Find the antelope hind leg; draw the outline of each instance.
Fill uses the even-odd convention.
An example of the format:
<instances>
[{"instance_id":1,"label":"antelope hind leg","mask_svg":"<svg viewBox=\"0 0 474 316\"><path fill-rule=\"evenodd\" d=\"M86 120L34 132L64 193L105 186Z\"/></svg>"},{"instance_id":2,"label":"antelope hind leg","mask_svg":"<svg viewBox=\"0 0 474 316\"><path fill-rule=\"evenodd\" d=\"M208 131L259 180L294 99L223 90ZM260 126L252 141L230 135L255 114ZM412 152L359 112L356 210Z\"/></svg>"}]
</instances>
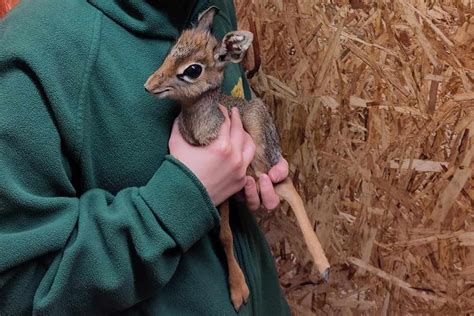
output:
<instances>
[{"instance_id":1,"label":"antelope hind leg","mask_svg":"<svg viewBox=\"0 0 474 316\"><path fill-rule=\"evenodd\" d=\"M218 207L221 215L220 239L225 251L228 267L228 277L230 294L232 303L236 311L238 311L243 303L247 302L249 295L249 289L246 282L245 277L234 255L233 246L233 237L229 222L229 202L226 201Z\"/></svg>"}]
</instances>

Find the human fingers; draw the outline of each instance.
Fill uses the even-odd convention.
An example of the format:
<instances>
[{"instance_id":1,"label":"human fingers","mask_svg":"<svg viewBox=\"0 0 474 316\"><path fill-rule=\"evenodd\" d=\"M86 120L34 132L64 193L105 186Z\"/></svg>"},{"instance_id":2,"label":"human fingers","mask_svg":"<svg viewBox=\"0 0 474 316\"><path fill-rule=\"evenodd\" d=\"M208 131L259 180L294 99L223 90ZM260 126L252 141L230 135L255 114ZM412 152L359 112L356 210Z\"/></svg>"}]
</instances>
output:
<instances>
[{"instance_id":1,"label":"human fingers","mask_svg":"<svg viewBox=\"0 0 474 316\"><path fill-rule=\"evenodd\" d=\"M219 108L222 113L223 113L224 117L224 121L221 127L220 136L225 136L227 140L230 136L231 122L230 116L229 118L229 113L228 109L224 106L219 104Z\"/></svg>"},{"instance_id":2,"label":"human fingers","mask_svg":"<svg viewBox=\"0 0 474 316\"><path fill-rule=\"evenodd\" d=\"M259 183L260 193L263 205L269 210L273 210L274 209L279 205L280 200L274 189L273 184L269 176L265 174L262 174L259 178Z\"/></svg>"},{"instance_id":3,"label":"human fingers","mask_svg":"<svg viewBox=\"0 0 474 316\"><path fill-rule=\"evenodd\" d=\"M251 176L247 176L246 178L246 182L244 187L244 191L246 203L249 209L253 211L256 211L260 206L260 199L258 194L257 187L255 180Z\"/></svg>"},{"instance_id":4,"label":"human fingers","mask_svg":"<svg viewBox=\"0 0 474 316\"><path fill-rule=\"evenodd\" d=\"M288 177L289 171L288 163L281 155L280 158L279 162L275 165L269 170L268 175L273 183L278 183L282 181Z\"/></svg>"},{"instance_id":5,"label":"human fingers","mask_svg":"<svg viewBox=\"0 0 474 316\"><path fill-rule=\"evenodd\" d=\"M243 134L244 142L243 140L242 157L242 161L245 168L246 170L248 166L251 163L254 158L255 153L256 149L256 145L252 138L248 133L244 131Z\"/></svg>"},{"instance_id":6,"label":"human fingers","mask_svg":"<svg viewBox=\"0 0 474 316\"><path fill-rule=\"evenodd\" d=\"M176 119L173 124L168 144L169 146L170 152L172 152L174 148L185 142L179 130L178 124Z\"/></svg>"},{"instance_id":7,"label":"human fingers","mask_svg":"<svg viewBox=\"0 0 474 316\"><path fill-rule=\"evenodd\" d=\"M244 137L244 133L245 133L238 109L235 107L232 108L231 123L230 133L231 141L235 144L241 146L243 146L245 140Z\"/></svg>"}]
</instances>

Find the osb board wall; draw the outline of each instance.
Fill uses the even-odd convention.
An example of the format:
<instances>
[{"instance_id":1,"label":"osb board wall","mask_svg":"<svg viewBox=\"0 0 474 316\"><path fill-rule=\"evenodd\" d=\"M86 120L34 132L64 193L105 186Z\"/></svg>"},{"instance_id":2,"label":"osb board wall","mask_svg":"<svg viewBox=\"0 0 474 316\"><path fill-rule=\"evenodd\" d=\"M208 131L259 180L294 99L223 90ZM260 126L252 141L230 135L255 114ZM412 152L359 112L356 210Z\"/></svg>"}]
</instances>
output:
<instances>
[{"instance_id":1,"label":"osb board wall","mask_svg":"<svg viewBox=\"0 0 474 316\"><path fill-rule=\"evenodd\" d=\"M325 314L348 315L457 314L474 312L474 179L473 172L474 138L474 6L473 0L382 0L374 1L352 0L237 0L236 4L241 28L255 31L263 68L251 80L252 86L270 107L280 132L284 153L289 161L294 178L307 203L307 209L332 265L331 281L326 285L321 283L310 262L299 231L286 206L275 212L260 211L261 224L274 251L282 286L296 315Z\"/></svg>"}]
</instances>

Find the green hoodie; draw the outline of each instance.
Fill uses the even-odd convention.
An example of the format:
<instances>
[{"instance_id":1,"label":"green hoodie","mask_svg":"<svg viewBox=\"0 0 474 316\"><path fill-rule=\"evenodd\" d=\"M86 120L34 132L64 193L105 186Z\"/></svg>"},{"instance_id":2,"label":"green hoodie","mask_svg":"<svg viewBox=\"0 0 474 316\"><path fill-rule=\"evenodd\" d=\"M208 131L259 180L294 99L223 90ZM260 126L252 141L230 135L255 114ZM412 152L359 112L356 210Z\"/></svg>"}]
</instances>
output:
<instances>
[{"instance_id":1,"label":"green hoodie","mask_svg":"<svg viewBox=\"0 0 474 316\"><path fill-rule=\"evenodd\" d=\"M149 75L158 67L181 30L197 19L197 14L212 4L221 8L215 22L215 34L220 37L237 26L232 1L201 1L23 0L0 24L0 315L34 314L43 315L99 315L115 313L165 315L231 315L235 313L229 297L225 256L218 238L219 215L202 184L185 166L168 154L167 144L172 123L180 107L171 101L159 101L145 92L143 85ZM235 238L235 250L248 282L251 293L250 300L239 312L243 315L288 315L289 310L281 291L270 251L253 217L244 206L232 201L231 224ZM237 64L227 67L223 89L228 93L242 90L241 69ZM244 80L243 88L248 98L248 88Z\"/></svg>"}]
</instances>

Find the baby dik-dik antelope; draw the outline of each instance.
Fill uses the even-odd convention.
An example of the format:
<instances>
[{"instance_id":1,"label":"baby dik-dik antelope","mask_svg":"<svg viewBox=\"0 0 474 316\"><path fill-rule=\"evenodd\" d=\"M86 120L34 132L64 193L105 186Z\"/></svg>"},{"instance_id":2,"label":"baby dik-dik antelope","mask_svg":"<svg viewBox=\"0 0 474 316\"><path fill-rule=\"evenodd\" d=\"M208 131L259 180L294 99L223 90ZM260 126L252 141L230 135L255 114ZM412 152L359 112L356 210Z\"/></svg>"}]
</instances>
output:
<instances>
[{"instance_id":1,"label":"baby dik-dik antelope","mask_svg":"<svg viewBox=\"0 0 474 316\"><path fill-rule=\"evenodd\" d=\"M256 145L256 151L251 167L256 175L266 172L279 161L281 153L277 131L266 107L259 98L248 102L242 99L223 95L220 89L225 64L229 62L237 63L242 60L253 39L253 34L246 31L228 32L220 42L211 33L211 27L218 8L210 7L199 16L197 26L183 32L159 69L150 76L145 85L145 89L160 98L169 98L181 102L181 112L178 118L179 129L184 139L192 145L203 146L210 144L215 140L225 119L223 114L219 108L219 104L223 105L231 112L232 107L237 107L245 130L250 134ZM295 214L309 250L316 265L324 280L327 281L329 274L329 264L307 216L303 202L289 178L275 186L276 193L289 203ZM221 217L220 239L225 250L228 266L228 278L232 303L237 311L247 299L249 292L244 276L233 254L233 239L229 224L229 205L227 201L219 206Z\"/></svg>"}]
</instances>

